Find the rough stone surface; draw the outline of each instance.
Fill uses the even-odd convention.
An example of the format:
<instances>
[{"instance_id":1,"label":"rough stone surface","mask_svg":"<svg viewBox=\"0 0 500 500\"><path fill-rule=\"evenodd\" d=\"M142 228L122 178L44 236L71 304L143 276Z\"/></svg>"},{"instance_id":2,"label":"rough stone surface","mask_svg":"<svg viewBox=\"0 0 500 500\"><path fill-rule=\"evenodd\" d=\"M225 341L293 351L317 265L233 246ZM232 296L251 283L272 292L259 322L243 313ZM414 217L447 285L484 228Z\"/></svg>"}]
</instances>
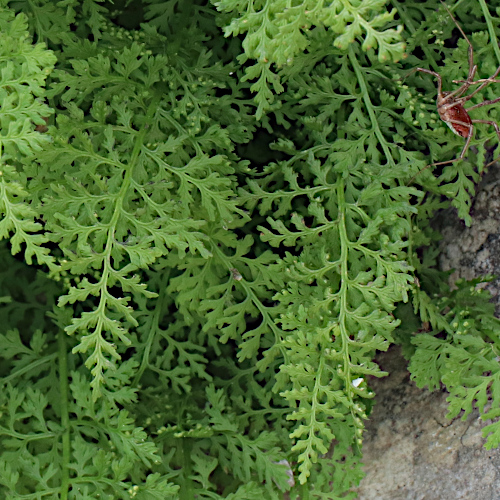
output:
<instances>
[{"instance_id":1,"label":"rough stone surface","mask_svg":"<svg viewBox=\"0 0 500 500\"><path fill-rule=\"evenodd\" d=\"M368 422L363 448L363 459L366 475L357 491L359 500L500 500L500 449L485 450L481 429L490 421L483 421L475 411L464 421L459 418L452 420L447 419L446 391L429 392L418 388L410 380L405 361L396 347L380 355L378 359L382 369L391 373L388 377L371 381L371 386L376 392L376 404ZM454 270L450 278L451 284L459 278L471 279L486 274L500 275L500 166L483 179L471 212L472 224L468 229L452 209L442 215L437 224L443 236L440 263L443 270ZM491 292L500 314L500 278L483 286Z\"/></svg>"},{"instance_id":2,"label":"rough stone surface","mask_svg":"<svg viewBox=\"0 0 500 500\"><path fill-rule=\"evenodd\" d=\"M391 373L387 378L374 380L370 384L377 394L376 403L367 425L363 447L363 459L366 475L357 491L359 500L500 500L500 449L485 450L481 429L490 422L483 421L475 411L464 421L458 417L452 420L446 418L447 410L446 391L438 391L431 393L426 390L417 388L410 380L405 361L397 347L380 355L378 361L382 369Z\"/></svg>"},{"instance_id":3,"label":"rough stone surface","mask_svg":"<svg viewBox=\"0 0 500 500\"><path fill-rule=\"evenodd\" d=\"M500 177L500 172L495 169L487 176L483 180L471 210L472 222L471 227L466 228L464 224L451 210L437 222L443 237L441 248L440 265L443 270L454 270L450 278L450 282L454 282L459 278L470 279L488 274L500 276ZM500 313L500 277L497 277L491 282L483 286L489 290L497 307L497 314Z\"/></svg>"}]
</instances>

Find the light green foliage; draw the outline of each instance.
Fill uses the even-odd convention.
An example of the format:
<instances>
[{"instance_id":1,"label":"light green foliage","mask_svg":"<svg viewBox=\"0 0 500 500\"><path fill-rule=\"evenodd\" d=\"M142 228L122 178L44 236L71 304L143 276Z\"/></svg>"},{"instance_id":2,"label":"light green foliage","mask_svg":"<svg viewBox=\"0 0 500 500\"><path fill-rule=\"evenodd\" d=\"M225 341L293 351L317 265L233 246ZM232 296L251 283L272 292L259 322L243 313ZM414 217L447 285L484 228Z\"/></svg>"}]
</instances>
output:
<instances>
[{"instance_id":1,"label":"light green foliage","mask_svg":"<svg viewBox=\"0 0 500 500\"><path fill-rule=\"evenodd\" d=\"M31 265L34 256L38 264L45 264L53 269L54 260L42 246L47 240L42 231L42 226L34 220L39 212L29 203L29 193L25 188L23 176L14 168L23 156L29 156L38 153L51 139L35 131L33 124L41 125L45 124L43 117L52 113L41 99L44 94L45 81L57 58L41 45L32 45L27 32L26 16L20 15L16 16L3 5L0 18L0 28L1 32L0 53L2 64L0 75L0 128L0 143L2 158L0 173L0 212L2 216L0 223L0 238L11 238L12 254L20 252L23 246L26 262Z\"/></svg>"},{"instance_id":2,"label":"light green foliage","mask_svg":"<svg viewBox=\"0 0 500 500\"><path fill-rule=\"evenodd\" d=\"M246 69L244 80L256 80L250 89L256 93L255 99L259 106L256 114L259 119L263 112L271 109L275 98L274 94L281 94L284 90L280 76L279 68L294 65L296 57L310 47L311 41L308 34L312 27L324 26L336 35L330 42L333 46L345 51L359 35L363 38L362 50L377 49L379 61L398 60L403 56L405 46L401 39L402 25L395 29L387 27L387 23L394 18L395 8L390 12L385 11L385 0L374 0L361 2L339 1L327 2L323 0L306 0L302 2L290 2L286 0L218 0L213 2L219 11L233 15L223 29L226 36L245 34L243 45L244 53L237 59L242 64L249 59L256 60L255 64Z\"/></svg>"},{"instance_id":3,"label":"light green foliage","mask_svg":"<svg viewBox=\"0 0 500 500\"><path fill-rule=\"evenodd\" d=\"M448 417L453 418L461 414L464 420L476 406L481 411L483 419L496 419L500 413L500 396L498 392L500 371L498 344L500 340L498 335L500 320L493 317L494 306L489 301L490 295L485 290L475 288L480 280L470 282L462 281L457 282L458 288L447 297L440 300L430 319L436 316L439 323L444 319L446 323L440 326L446 335L437 337L430 333L418 334L413 343L417 348L411 360L410 369L413 378L420 387L427 386L432 390L437 389L441 380L450 393ZM500 427L497 421L484 428L484 435L489 435L486 446L488 449L499 446Z\"/></svg>"},{"instance_id":4,"label":"light green foliage","mask_svg":"<svg viewBox=\"0 0 500 500\"><path fill-rule=\"evenodd\" d=\"M0 441L0 498L13 499L208 499L355 498L352 488L360 481L364 424L375 400L369 379L384 376L373 356L396 342L402 344L416 383L434 389L442 382L450 389L450 416L477 405L486 418L498 416L497 326L485 297L471 282L450 293L436 268L435 235L428 221L449 199L466 221L477 174L469 161L421 173L409 187L409 180L430 162L455 157L463 143L435 119L435 83L429 75L415 74L403 83L399 78L415 66L442 70L444 82L466 77L467 45L443 49L433 30L449 39L453 26L436 2L407 6L379 1L219 1L209 5L201 1L0 0L0 236L4 241L0 247ZM481 77L492 74L497 65L487 33L479 32L470 37L480 49ZM479 163L486 157L484 142L496 135L482 128L470 153ZM500 441L497 423L487 428L489 447ZM415 335L422 322L429 325L428 333ZM408 29L408 48L405 55L404 26ZM469 11L464 2L457 16Z\"/></svg>"}]
</instances>

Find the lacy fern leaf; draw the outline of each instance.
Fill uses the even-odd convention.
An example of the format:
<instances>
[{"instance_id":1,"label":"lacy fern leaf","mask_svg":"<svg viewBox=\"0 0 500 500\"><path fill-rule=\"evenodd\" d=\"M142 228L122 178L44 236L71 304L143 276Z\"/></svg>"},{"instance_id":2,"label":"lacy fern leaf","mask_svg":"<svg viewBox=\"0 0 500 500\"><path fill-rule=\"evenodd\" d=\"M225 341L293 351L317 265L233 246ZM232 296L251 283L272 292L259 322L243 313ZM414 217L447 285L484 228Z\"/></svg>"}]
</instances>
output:
<instances>
[{"instance_id":1,"label":"lacy fern leaf","mask_svg":"<svg viewBox=\"0 0 500 500\"><path fill-rule=\"evenodd\" d=\"M422 54L451 81L465 75L454 71L467 48L434 47L431 34L444 22L437 1L410 7L398 5L399 22L384 1L354 2L216 1L211 5L198 1L0 0L0 237L0 388L0 497L10 499L172 499L355 498L351 490L360 480L362 435L375 395L369 386L370 377L384 376L374 356L395 342L403 343L415 382L433 389L443 382L450 391L450 416L477 406L485 418L498 417L497 320L473 281L450 293L436 267L435 234L428 223L435 211L452 203L467 222L476 175L470 162L416 174L437 157L452 155L460 143L440 129L430 100L417 90L436 91L427 74L400 81ZM472 37L489 69L498 67L484 32ZM404 55L403 24L410 29L407 69L395 65ZM489 447L500 442L497 421L486 428ZM477 139L480 159L487 154L481 143L495 134ZM457 18L471 6L467 0L457 6ZM423 321L427 332L413 335Z\"/></svg>"}]
</instances>

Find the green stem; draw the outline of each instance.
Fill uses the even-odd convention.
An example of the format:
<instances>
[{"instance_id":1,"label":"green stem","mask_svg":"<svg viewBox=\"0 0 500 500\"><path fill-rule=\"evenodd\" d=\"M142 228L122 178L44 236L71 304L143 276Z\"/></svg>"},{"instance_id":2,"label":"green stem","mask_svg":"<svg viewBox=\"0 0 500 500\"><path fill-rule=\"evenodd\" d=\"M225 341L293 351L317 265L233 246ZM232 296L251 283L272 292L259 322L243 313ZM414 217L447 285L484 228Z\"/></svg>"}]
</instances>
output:
<instances>
[{"instance_id":1,"label":"green stem","mask_svg":"<svg viewBox=\"0 0 500 500\"><path fill-rule=\"evenodd\" d=\"M353 403L353 398L352 389L349 383L351 379L350 368L351 364L348 350L349 344L349 334L346 329L348 305L347 297L349 278L349 264L348 260L349 244L350 244L347 232L345 208L345 184L343 179L339 176L337 187L337 202L339 213L339 236L341 245L341 255L339 260L341 261L341 284L339 292L340 298L339 324L342 340L342 346L343 368L345 379L348 383L346 384L345 391L349 402ZM351 407L351 413L354 415Z\"/></svg>"},{"instance_id":2,"label":"green stem","mask_svg":"<svg viewBox=\"0 0 500 500\"><path fill-rule=\"evenodd\" d=\"M491 41L498 61L500 62L500 50L495 31L491 15L486 3L485 0L479 0L482 10L484 16L486 20Z\"/></svg>"},{"instance_id":3,"label":"green stem","mask_svg":"<svg viewBox=\"0 0 500 500\"><path fill-rule=\"evenodd\" d=\"M159 293L155 303L154 309L149 318L149 325L147 337L146 337L142 351L142 357L140 366L131 385L136 388L137 388L144 373L150 366L150 358L152 346L159 331L159 327L161 320L161 318L168 305L167 300L168 299L167 288L168 283L171 277L169 272L164 271L160 280Z\"/></svg>"},{"instance_id":4,"label":"green stem","mask_svg":"<svg viewBox=\"0 0 500 500\"><path fill-rule=\"evenodd\" d=\"M356 75L363 99L375 134L383 150L387 160L387 163L391 166L395 166L393 158L388 146L387 142L380 129L374 107L370 99L366 82L360 65L356 57L356 54L354 49L354 45L351 45L349 49L349 59Z\"/></svg>"},{"instance_id":5,"label":"green stem","mask_svg":"<svg viewBox=\"0 0 500 500\"><path fill-rule=\"evenodd\" d=\"M181 439L182 443L179 449L182 455L182 473L184 486L180 490L180 500L190 500L196 497L194 491L191 477L192 473L192 463L190 455L192 449L190 445L190 439L185 437Z\"/></svg>"},{"instance_id":6,"label":"green stem","mask_svg":"<svg viewBox=\"0 0 500 500\"><path fill-rule=\"evenodd\" d=\"M63 429L62 440L62 464L60 494L60 500L67 500L69 488L69 474L70 452L70 425L68 400L69 390L68 376L67 353L66 335L65 331L61 329L58 336L59 360L59 374L60 396L61 424Z\"/></svg>"}]
</instances>

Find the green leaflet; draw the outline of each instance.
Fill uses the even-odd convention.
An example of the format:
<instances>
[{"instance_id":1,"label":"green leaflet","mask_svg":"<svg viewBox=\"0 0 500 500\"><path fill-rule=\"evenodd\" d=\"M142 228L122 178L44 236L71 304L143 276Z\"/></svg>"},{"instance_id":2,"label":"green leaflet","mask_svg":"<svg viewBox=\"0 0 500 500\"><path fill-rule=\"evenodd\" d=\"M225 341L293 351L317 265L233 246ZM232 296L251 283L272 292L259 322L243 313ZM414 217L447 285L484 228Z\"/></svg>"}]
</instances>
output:
<instances>
[{"instance_id":1,"label":"green leaflet","mask_svg":"<svg viewBox=\"0 0 500 500\"><path fill-rule=\"evenodd\" d=\"M430 390L438 389L440 380L450 393L448 400L450 404L448 417L453 418L463 411L462 418L465 419L476 406L482 414L482 419L497 419L500 402L498 388L499 367L498 362L498 334L499 320L493 317L494 306L489 301L490 297L489 293L475 287L481 280L463 281L457 282L458 288L450 293L447 299L442 299L434 315L446 310L444 317L448 323L445 329L448 335L444 338L437 338L430 334L420 334L413 339L416 349L410 364L410 371L418 386L428 386ZM484 436L488 437L486 445L488 449L498 446L499 425L496 421L483 429Z\"/></svg>"},{"instance_id":2,"label":"green leaflet","mask_svg":"<svg viewBox=\"0 0 500 500\"><path fill-rule=\"evenodd\" d=\"M370 376L384 377L373 356L396 342L402 344L416 383L433 389L443 382L450 391L450 416L478 407L486 419L498 417L497 323L477 280L450 293L436 267L435 234L428 221L450 199L466 222L477 173L472 166L488 155L484 143L496 133L481 127L467 160L413 177L432 160L453 158L464 144L435 119L435 82L427 75L412 75L405 83L398 79L416 65L441 71L446 85L467 75L467 46L460 40L455 50L438 42L450 38L452 27L438 2L386 6L384 1L357 2L187 1L1 0L0 5L0 259L0 447L0 497L8 499L210 499L355 498L351 490L361 479L362 432L376 396L369 386ZM485 12L488 30L470 35L486 77L496 69L492 13ZM455 13L469 34L468 0ZM497 422L486 428L489 447L499 443ZM408 56L403 65L394 64L404 56L403 28L407 28ZM487 109L477 108L477 119L487 119ZM427 333L413 334L425 321ZM489 86L483 98L493 98Z\"/></svg>"},{"instance_id":3,"label":"green leaflet","mask_svg":"<svg viewBox=\"0 0 500 500\"><path fill-rule=\"evenodd\" d=\"M234 15L223 28L225 36L245 35L243 43L244 54L239 57L239 62L245 62L250 58L257 62L246 69L245 80L256 80L251 87L252 92L256 92L255 100L259 105L256 117L261 118L263 113L271 109L277 94L281 94L284 90L279 73L275 69L293 65L296 57L309 48L311 41L308 35L312 27L323 26L335 33L333 46L345 51L360 34L364 40L362 46L364 50L377 49L379 61L398 60L403 56L405 45L400 40L401 28L395 29L387 28L387 24L393 19L396 10L382 13L385 1L355 2L334 1L330 2L311 0L295 4L282 0L241 1L225 0L212 1L219 11Z\"/></svg>"},{"instance_id":4,"label":"green leaflet","mask_svg":"<svg viewBox=\"0 0 500 500\"><path fill-rule=\"evenodd\" d=\"M16 16L2 5L2 14L0 18L0 28L2 35L2 43L0 49L0 56L3 62L0 77L0 99L1 105L0 116L2 163L0 182L0 210L2 217L0 224L0 238L4 239L10 237L13 255L24 249L25 260L31 265L34 256L38 264L54 268L54 259L42 245L48 241L42 233L42 226L34 220L38 214L30 202L30 197L25 185L25 179L17 172L15 167L23 156L38 153L51 139L37 132L34 125L45 125L44 117L48 117L52 112L43 102L45 81L53 68L56 58L52 52L46 50L42 44L32 45L27 35L27 19L23 14Z\"/></svg>"}]
</instances>

